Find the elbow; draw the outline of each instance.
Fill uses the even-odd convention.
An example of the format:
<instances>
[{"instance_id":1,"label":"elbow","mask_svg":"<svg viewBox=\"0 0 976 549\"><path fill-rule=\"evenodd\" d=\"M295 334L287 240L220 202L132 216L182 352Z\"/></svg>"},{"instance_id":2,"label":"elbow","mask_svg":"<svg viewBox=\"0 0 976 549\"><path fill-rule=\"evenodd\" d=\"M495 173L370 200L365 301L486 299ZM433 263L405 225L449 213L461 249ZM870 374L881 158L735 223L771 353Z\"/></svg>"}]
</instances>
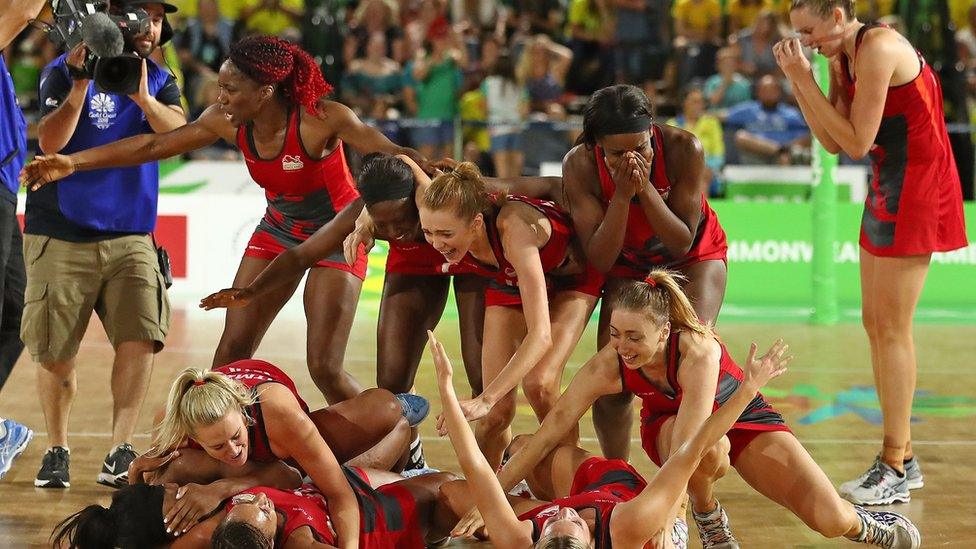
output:
<instances>
[{"instance_id":1,"label":"elbow","mask_svg":"<svg viewBox=\"0 0 976 549\"><path fill-rule=\"evenodd\" d=\"M852 160L859 161L867 157L870 151L870 146L865 147L857 147L850 150L843 150Z\"/></svg>"},{"instance_id":2,"label":"elbow","mask_svg":"<svg viewBox=\"0 0 976 549\"><path fill-rule=\"evenodd\" d=\"M591 248L587 250L586 257L590 264L602 274L607 274L614 265L616 258L604 253L601 253Z\"/></svg>"},{"instance_id":3,"label":"elbow","mask_svg":"<svg viewBox=\"0 0 976 549\"><path fill-rule=\"evenodd\" d=\"M42 153L46 155L56 154L62 150L66 144L64 140L51 135L43 120L38 127L38 146Z\"/></svg>"}]
</instances>

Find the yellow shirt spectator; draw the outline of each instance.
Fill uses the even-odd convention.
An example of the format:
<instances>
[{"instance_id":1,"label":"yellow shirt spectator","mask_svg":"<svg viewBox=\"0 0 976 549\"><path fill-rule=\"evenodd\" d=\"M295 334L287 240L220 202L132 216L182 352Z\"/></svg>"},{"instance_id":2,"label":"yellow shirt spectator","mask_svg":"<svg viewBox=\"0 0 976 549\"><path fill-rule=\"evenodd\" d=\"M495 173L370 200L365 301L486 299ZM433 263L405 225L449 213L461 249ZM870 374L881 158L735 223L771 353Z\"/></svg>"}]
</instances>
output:
<instances>
[{"instance_id":1,"label":"yellow shirt spectator","mask_svg":"<svg viewBox=\"0 0 976 549\"><path fill-rule=\"evenodd\" d=\"M243 3L248 0L216 0L219 12L222 17L232 20L236 20ZM178 7L177 15L182 19L196 17L198 13L198 0L166 0L170 3Z\"/></svg>"},{"instance_id":2,"label":"yellow shirt spectator","mask_svg":"<svg viewBox=\"0 0 976 549\"><path fill-rule=\"evenodd\" d=\"M697 137L701 143L704 154L708 157L719 158L724 158L724 150L723 131L718 118L712 115L704 114L692 125L688 125L687 120L683 117L669 119L667 124L683 129L691 133Z\"/></svg>"},{"instance_id":3,"label":"yellow shirt spectator","mask_svg":"<svg viewBox=\"0 0 976 549\"><path fill-rule=\"evenodd\" d=\"M721 7L718 0L677 0L673 9L673 18L682 20L689 30L705 33L713 22L721 17Z\"/></svg>"},{"instance_id":4,"label":"yellow shirt spectator","mask_svg":"<svg viewBox=\"0 0 976 549\"><path fill-rule=\"evenodd\" d=\"M773 8L772 0L764 0L753 2L744 3L743 0L729 0L727 6L727 12L730 19L730 23L734 20L736 24L735 29L740 30L744 28L751 27L760 13L764 10Z\"/></svg>"},{"instance_id":5,"label":"yellow shirt spectator","mask_svg":"<svg viewBox=\"0 0 976 549\"><path fill-rule=\"evenodd\" d=\"M304 0L272 0L284 9L273 9L259 8L251 14L246 23L246 29L251 32L274 36L291 27L297 27L301 21L284 12L300 13L304 12ZM268 0L237 0L240 4L241 11L253 9L264 4Z\"/></svg>"}]
</instances>

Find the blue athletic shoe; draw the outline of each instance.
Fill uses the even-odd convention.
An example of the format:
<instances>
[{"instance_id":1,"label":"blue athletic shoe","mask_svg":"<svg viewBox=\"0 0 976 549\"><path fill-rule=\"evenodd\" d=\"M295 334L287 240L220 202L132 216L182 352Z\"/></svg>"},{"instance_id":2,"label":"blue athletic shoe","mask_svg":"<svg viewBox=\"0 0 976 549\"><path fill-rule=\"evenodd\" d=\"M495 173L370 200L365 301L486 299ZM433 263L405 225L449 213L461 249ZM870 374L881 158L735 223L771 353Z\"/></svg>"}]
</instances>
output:
<instances>
[{"instance_id":1,"label":"blue athletic shoe","mask_svg":"<svg viewBox=\"0 0 976 549\"><path fill-rule=\"evenodd\" d=\"M15 458L21 454L27 447L33 436L33 431L27 427L10 419L6 419L2 421L6 431L4 436L0 441L0 480L9 471Z\"/></svg>"},{"instance_id":2,"label":"blue athletic shoe","mask_svg":"<svg viewBox=\"0 0 976 549\"><path fill-rule=\"evenodd\" d=\"M403 411L403 417L407 420L410 427L415 427L426 418L430 410L430 405L428 400L422 396L410 393L400 393L395 395L401 404Z\"/></svg>"}]
</instances>

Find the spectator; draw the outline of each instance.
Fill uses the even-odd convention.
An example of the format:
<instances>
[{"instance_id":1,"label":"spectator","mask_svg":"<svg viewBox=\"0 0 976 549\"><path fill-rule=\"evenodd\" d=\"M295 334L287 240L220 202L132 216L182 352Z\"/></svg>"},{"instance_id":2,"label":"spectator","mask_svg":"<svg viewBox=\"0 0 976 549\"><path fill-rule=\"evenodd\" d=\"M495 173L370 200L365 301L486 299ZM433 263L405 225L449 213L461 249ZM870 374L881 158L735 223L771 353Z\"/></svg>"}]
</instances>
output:
<instances>
[{"instance_id":1,"label":"spectator","mask_svg":"<svg viewBox=\"0 0 976 549\"><path fill-rule=\"evenodd\" d=\"M429 37L430 53L420 49L414 59L408 63L404 71L404 100L409 113L416 118L419 125L413 128L411 133L413 145L425 158L437 158L453 156L454 121L457 111L462 77L461 70L467 63L463 44L458 44L457 37L450 32L447 22L431 27Z\"/></svg>"},{"instance_id":2,"label":"spectator","mask_svg":"<svg viewBox=\"0 0 976 549\"><path fill-rule=\"evenodd\" d=\"M727 8L728 12L729 35L733 35L745 29L753 26L755 21L762 11L772 8L772 4L770 0L729 0Z\"/></svg>"},{"instance_id":3,"label":"spectator","mask_svg":"<svg viewBox=\"0 0 976 549\"><path fill-rule=\"evenodd\" d=\"M613 0L615 8L614 19L616 23L616 56L615 65L618 83L640 84L647 80L659 80L663 77L668 58L670 41L669 36L668 0Z\"/></svg>"},{"instance_id":4,"label":"spectator","mask_svg":"<svg viewBox=\"0 0 976 549\"><path fill-rule=\"evenodd\" d=\"M241 7L238 15L239 21L243 26L247 34L259 34L275 36L280 36L287 31L295 32L304 14L304 0L239 0Z\"/></svg>"},{"instance_id":5,"label":"spectator","mask_svg":"<svg viewBox=\"0 0 976 549\"><path fill-rule=\"evenodd\" d=\"M491 152L496 177L508 178L521 176L524 158L522 147L522 124L528 110L526 90L518 84L515 75L514 64L510 56L506 53L500 56L492 71L482 84L482 91L484 95L491 142Z\"/></svg>"},{"instance_id":6,"label":"spectator","mask_svg":"<svg viewBox=\"0 0 976 549\"><path fill-rule=\"evenodd\" d=\"M568 76L566 87L570 92L579 95L589 95L599 89L613 84L615 76L613 68L613 53L609 47L613 37L613 22L612 13L607 5L607 0L570 0L567 24L568 44L573 54L573 60Z\"/></svg>"},{"instance_id":7,"label":"spectator","mask_svg":"<svg viewBox=\"0 0 976 549\"><path fill-rule=\"evenodd\" d=\"M704 86L704 92L710 110L724 110L751 99L751 84L745 77L738 72L739 58L738 51L730 46L719 50L717 57L717 65L718 73L708 78Z\"/></svg>"},{"instance_id":8,"label":"spectator","mask_svg":"<svg viewBox=\"0 0 976 549\"><path fill-rule=\"evenodd\" d=\"M523 28L531 35L546 34L550 36L555 36L560 32L563 26L563 16L566 6L566 0L522 0L513 3L514 15L518 27Z\"/></svg>"},{"instance_id":9,"label":"spectator","mask_svg":"<svg viewBox=\"0 0 976 549\"><path fill-rule=\"evenodd\" d=\"M783 36L778 16L773 11L764 11L757 18L753 27L742 30L735 37L734 42L739 51L741 57L740 70L746 77L755 78L767 74L781 74L773 53L773 47Z\"/></svg>"},{"instance_id":10,"label":"spectator","mask_svg":"<svg viewBox=\"0 0 976 549\"><path fill-rule=\"evenodd\" d=\"M740 164L773 164L788 165L794 162L809 162L810 131L798 109L782 101L783 94L782 83L776 76L766 75L759 80L756 87L756 100L740 104L729 111L725 123L727 128L735 131L735 143L740 156Z\"/></svg>"},{"instance_id":11,"label":"spectator","mask_svg":"<svg viewBox=\"0 0 976 549\"><path fill-rule=\"evenodd\" d=\"M967 69L976 70L976 3L970 9L968 13L969 17L968 26L957 30L955 37L959 60L964 63Z\"/></svg>"},{"instance_id":12,"label":"spectator","mask_svg":"<svg viewBox=\"0 0 976 549\"><path fill-rule=\"evenodd\" d=\"M370 116L375 112L385 112L386 107L399 106L402 99L403 76L400 64L386 56L387 51L386 36L381 32L376 32L369 37L366 57L353 60L344 76L342 86L344 102L356 111L358 116ZM377 110L373 105L378 101L385 106Z\"/></svg>"},{"instance_id":13,"label":"spectator","mask_svg":"<svg viewBox=\"0 0 976 549\"><path fill-rule=\"evenodd\" d=\"M216 77L222 63L229 51L233 36L233 25L227 20L220 17L216 0L199 0L197 17L187 19L184 30L174 40L186 78L186 96L195 97L202 78L209 80Z\"/></svg>"},{"instance_id":14,"label":"spectator","mask_svg":"<svg viewBox=\"0 0 976 549\"><path fill-rule=\"evenodd\" d=\"M722 41L720 33L721 21L721 9L718 0L676 0L673 10L675 33L674 45L679 62L678 73L678 89L682 88L692 79L705 78L714 73L715 54Z\"/></svg>"},{"instance_id":15,"label":"spectator","mask_svg":"<svg viewBox=\"0 0 976 549\"><path fill-rule=\"evenodd\" d=\"M685 130L696 136L701 143L708 172L707 176L711 182L709 188L710 196L718 196L721 190L719 176L725 161L724 139L721 124L715 116L705 113L706 102L703 92L696 88L689 91L684 97L682 113L666 123Z\"/></svg>"},{"instance_id":16,"label":"spectator","mask_svg":"<svg viewBox=\"0 0 976 549\"><path fill-rule=\"evenodd\" d=\"M493 68L498 59L501 49L500 43L497 38L491 35L485 35L480 42L480 51L478 57L470 60L464 72L463 92L479 89L483 81L488 75Z\"/></svg>"},{"instance_id":17,"label":"spectator","mask_svg":"<svg viewBox=\"0 0 976 549\"><path fill-rule=\"evenodd\" d=\"M383 56L397 60L402 58L404 45L403 33L399 25L399 6L395 0L364 0L353 12L349 21L348 32L345 39L346 53L345 60L348 66L355 58L365 58L368 54L369 41L377 34L381 34L385 37Z\"/></svg>"},{"instance_id":18,"label":"spectator","mask_svg":"<svg viewBox=\"0 0 976 549\"><path fill-rule=\"evenodd\" d=\"M537 35L524 46L516 71L517 80L526 88L531 112L540 112L550 114L561 110L560 101L565 88L566 76L572 61L572 53L569 48L555 43L547 35Z\"/></svg>"},{"instance_id":19,"label":"spectator","mask_svg":"<svg viewBox=\"0 0 976 549\"><path fill-rule=\"evenodd\" d=\"M896 0L859 0L855 5L858 19L865 22L869 22L876 21L880 19L894 14L895 4Z\"/></svg>"},{"instance_id":20,"label":"spectator","mask_svg":"<svg viewBox=\"0 0 976 549\"><path fill-rule=\"evenodd\" d=\"M25 270L22 248L22 236L16 214L17 206L18 177L27 155L27 124L17 102L13 80L7 69L4 57L0 54L0 388L2 388L24 348L19 332L24 304ZM44 2L40 0L0 0L0 52L7 48L15 38L42 9ZM12 466L13 460L25 450L33 435L31 429L11 419L0 418L0 479L4 476Z\"/></svg>"},{"instance_id":21,"label":"spectator","mask_svg":"<svg viewBox=\"0 0 976 549\"><path fill-rule=\"evenodd\" d=\"M150 378L154 354L162 349L169 325L169 304L152 238L158 195L158 166L154 162L137 167L110 169L72 175L27 194L24 249L28 267L26 295L21 335L35 362L39 362L37 385L50 445L34 483L36 487L68 488L69 484L68 418L78 383L74 360L93 311L97 312L115 351L111 389L113 401L112 449L106 457L97 481L114 487L127 483L127 468L136 455L130 444ZM186 124L179 90L173 77L148 58L140 91L130 96L101 93L79 68L88 53L83 44L47 65L41 79L40 99L43 117L38 127L39 145L43 153L71 153L147 132L166 132ZM138 53L145 58L172 34L164 14L176 7L153 0L126 0L120 6L145 8L151 18L150 31L134 40Z\"/></svg>"}]
</instances>

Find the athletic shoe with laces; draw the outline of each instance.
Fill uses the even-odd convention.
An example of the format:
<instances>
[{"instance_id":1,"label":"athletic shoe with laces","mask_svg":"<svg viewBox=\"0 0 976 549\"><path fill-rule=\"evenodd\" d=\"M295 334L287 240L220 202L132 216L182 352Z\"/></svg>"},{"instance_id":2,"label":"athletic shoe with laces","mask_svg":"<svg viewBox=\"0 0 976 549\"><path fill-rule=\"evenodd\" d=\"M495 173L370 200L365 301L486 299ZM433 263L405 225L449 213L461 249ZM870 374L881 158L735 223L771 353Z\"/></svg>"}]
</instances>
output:
<instances>
[{"instance_id":1,"label":"athletic shoe with laces","mask_svg":"<svg viewBox=\"0 0 976 549\"><path fill-rule=\"evenodd\" d=\"M130 464L138 455L129 443L123 443L114 448L105 458L101 471L98 475L97 483L111 487L118 488L128 485L128 469Z\"/></svg>"},{"instance_id":2,"label":"athletic shoe with laces","mask_svg":"<svg viewBox=\"0 0 976 549\"><path fill-rule=\"evenodd\" d=\"M692 510L692 514L698 528L700 540L704 549L739 549L739 545L731 531L728 517L720 503L716 499L716 508L708 513L700 514Z\"/></svg>"},{"instance_id":3,"label":"athletic shoe with laces","mask_svg":"<svg viewBox=\"0 0 976 549\"><path fill-rule=\"evenodd\" d=\"M689 530L687 522L682 518L679 517L675 519L671 534L671 539L674 549L687 549L689 540Z\"/></svg>"},{"instance_id":4,"label":"athletic shoe with laces","mask_svg":"<svg viewBox=\"0 0 976 549\"><path fill-rule=\"evenodd\" d=\"M857 505L886 505L898 502L909 502L911 497L908 486L907 475L900 473L882 461L879 456L869 470L861 484L849 492L841 495L846 499Z\"/></svg>"},{"instance_id":5,"label":"athletic shoe with laces","mask_svg":"<svg viewBox=\"0 0 976 549\"><path fill-rule=\"evenodd\" d=\"M858 536L850 539L857 542L873 545L887 549L918 549L921 544L921 536L916 526L907 518L897 513L881 511L869 511L855 504L855 510L861 522L862 528Z\"/></svg>"},{"instance_id":6,"label":"athletic shoe with laces","mask_svg":"<svg viewBox=\"0 0 976 549\"><path fill-rule=\"evenodd\" d=\"M35 479L34 483L35 487L46 488L66 488L70 487L70 479L69 470L70 454L67 448L56 446L47 450L43 457L41 467Z\"/></svg>"},{"instance_id":7,"label":"athletic shoe with laces","mask_svg":"<svg viewBox=\"0 0 976 549\"><path fill-rule=\"evenodd\" d=\"M401 404L403 411L403 416L411 427L415 427L421 423L427 416L430 409L430 405L428 400L422 396L410 393L399 393L394 396Z\"/></svg>"},{"instance_id":8,"label":"athletic shoe with laces","mask_svg":"<svg viewBox=\"0 0 976 549\"><path fill-rule=\"evenodd\" d=\"M916 455L912 458L903 462L909 490L915 490L924 487L924 478ZM845 496L851 493L863 483L868 477L874 466L869 469L858 478L842 483L838 489L840 495ZM880 460L880 455L875 457Z\"/></svg>"},{"instance_id":9,"label":"athletic shoe with laces","mask_svg":"<svg viewBox=\"0 0 976 549\"><path fill-rule=\"evenodd\" d=\"M27 427L8 418L2 421L5 433L2 439L0 437L0 480L8 472L11 467L13 462L27 447L33 436L33 431Z\"/></svg>"}]
</instances>

